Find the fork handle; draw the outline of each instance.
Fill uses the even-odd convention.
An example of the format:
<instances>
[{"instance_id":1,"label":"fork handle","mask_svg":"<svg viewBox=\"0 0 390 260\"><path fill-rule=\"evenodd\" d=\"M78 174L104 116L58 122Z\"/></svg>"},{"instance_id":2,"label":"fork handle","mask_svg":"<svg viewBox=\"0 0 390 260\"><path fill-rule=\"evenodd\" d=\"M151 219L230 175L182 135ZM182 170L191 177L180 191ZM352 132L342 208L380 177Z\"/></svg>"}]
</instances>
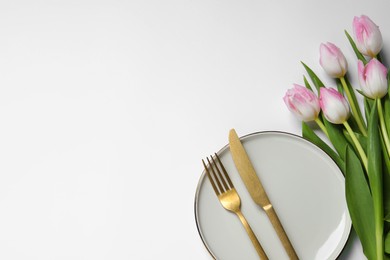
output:
<instances>
[{"instance_id":1,"label":"fork handle","mask_svg":"<svg viewBox=\"0 0 390 260\"><path fill-rule=\"evenodd\" d=\"M263 249L254 233L249 224L244 216L241 211L237 211L236 213L242 223L245 228L246 231L249 236L252 243L261 259L269 260L266 254Z\"/></svg>"}]
</instances>

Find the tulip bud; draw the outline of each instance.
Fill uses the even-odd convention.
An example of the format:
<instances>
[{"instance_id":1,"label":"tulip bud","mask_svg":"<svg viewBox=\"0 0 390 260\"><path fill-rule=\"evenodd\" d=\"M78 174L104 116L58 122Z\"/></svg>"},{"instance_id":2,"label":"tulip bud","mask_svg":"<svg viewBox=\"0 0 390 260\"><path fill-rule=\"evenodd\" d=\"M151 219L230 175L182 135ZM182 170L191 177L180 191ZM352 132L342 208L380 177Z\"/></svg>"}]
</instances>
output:
<instances>
[{"instance_id":1,"label":"tulip bud","mask_svg":"<svg viewBox=\"0 0 390 260\"><path fill-rule=\"evenodd\" d=\"M322 43L320 46L320 64L325 71L328 75L334 78L340 78L344 76L346 74L348 65L345 56L337 46L329 42L325 44Z\"/></svg>"},{"instance_id":2,"label":"tulip bud","mask_svg":"<svg viewBox=\"0 0 390 260\"><path fill-rule=\"evenodd\" d=\"M288 90L286 94L283 99L289 110L295 114L299 119L305 122L311 121L315 120L318 116L320 111L320 107L319 102L317 96L313 92L306 88L300 85L294 84L294 88Z\"/></svg>"},{"instance_id":3,"label":"tulip bud","mask_svg":"<svg viewBox=\"0 0 390 260\"><path fill-rule=\"evenodd\" d=\"M358 63L358 76L361 88L364 94L368 97L373 99L380 98L386 95L388 91L387 72L387 68L380 62L374 58L369 61L365 67L363 62L359 60Z\"/></svg>"},{"instance_id":4,"label":"tulip bud","mask_svg":"<svg viewBox=\"0 0 390 260\"><path fill-rule=\"evenodd\" d=\"M344 97L336 90L332 88L328 88L322 87L320 90L320 96L319 100L320 106L323 112L326 119L330 122L336 124L341 124L345 122L349 117L350 113L350 109L348 103Z\"/></svg>"},{"instance_id":5,"label":"tulip bud","mask_svg":"<svg viewBox=\"0 0 390 260\"><path fill-rule=\"evenodd\" d=\"M353 28L355 39L356 46L361 53L371 57L375 57L379 53L382 48L383 42L381 33L378 26L368 17L363 15L359 17L354 17L353 24Z\"/></svg>"}]
</instances>

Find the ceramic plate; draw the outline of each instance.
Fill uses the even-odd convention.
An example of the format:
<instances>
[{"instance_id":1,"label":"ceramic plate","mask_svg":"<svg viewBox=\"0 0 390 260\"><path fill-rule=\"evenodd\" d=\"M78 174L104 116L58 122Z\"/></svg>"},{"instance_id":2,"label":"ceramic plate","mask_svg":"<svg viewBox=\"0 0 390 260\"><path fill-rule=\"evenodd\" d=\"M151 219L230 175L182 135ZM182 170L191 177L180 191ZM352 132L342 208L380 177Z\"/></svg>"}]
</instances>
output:
<instances>
[{"instance_id":1,"label":"ceramic plate","mask_svg":"<svg viewBox=\"0 0 390 260\"><path fill-rule=\"evenodd\" d=\"M319 148L300 137L291 134L279 132L259 132L242 137L241 140L274 207L300 259L336 259L343 249L351 229L351 222L346 205L345 196L344 178L340 170L331 158ZM219 202L204 171L198 185L195 198L195 217L199 233L207 249L214 258L223 260L234 259L259 259L241 223L236 215L225 210ZM289 259L286 254L269 220L261 208L254 203L240 178L230 154L229 147L225 146L218 153L228 172L241 198L241 208L258 239L270 259Z\"/></svg>"}]
</instances>

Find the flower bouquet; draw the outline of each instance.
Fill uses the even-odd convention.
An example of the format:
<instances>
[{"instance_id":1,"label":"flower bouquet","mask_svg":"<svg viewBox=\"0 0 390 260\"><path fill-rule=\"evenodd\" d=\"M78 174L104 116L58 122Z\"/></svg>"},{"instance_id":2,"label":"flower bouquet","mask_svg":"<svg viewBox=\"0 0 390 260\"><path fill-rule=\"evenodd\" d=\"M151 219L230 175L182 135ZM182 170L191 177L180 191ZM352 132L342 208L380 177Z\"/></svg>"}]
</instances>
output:
<instances>
[{"instance_id":1,"label":"flower bouquet","mask_svg":"<svg viewBox=\"0 0 390 260\"><path fill-rule=\"evenodd\" d=\"M332 43L324 43L320 45L320 65L325 70L326 74L335 79L335 88L326 87L312 69L302 63L312 83L304 76L304 86L295 84L293 88L288 90L283 99L287 106L302 122L302 136L324 150L337 164L345 176L346 194L346 199L353 226L361 242L364 253L368 259L390 259L390 126L390 100L389 95L390 75L381 55L381 51L383 44L382 36L378 26L367 16L354 17L352 25L354 38L346 31L344 31L357 57L357 71L360 88L354 88L347 76L348 66L347 60L339 48ZM317 124L322 134L316 133Z\"/></svg>"}]
</instances>

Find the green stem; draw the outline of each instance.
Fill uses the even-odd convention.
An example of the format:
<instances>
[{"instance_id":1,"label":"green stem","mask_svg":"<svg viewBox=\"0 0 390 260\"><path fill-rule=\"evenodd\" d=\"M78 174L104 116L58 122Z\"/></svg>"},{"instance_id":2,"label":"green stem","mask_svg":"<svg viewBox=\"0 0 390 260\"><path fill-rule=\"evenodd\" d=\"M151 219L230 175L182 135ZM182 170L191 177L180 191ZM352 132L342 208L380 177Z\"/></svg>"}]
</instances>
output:
<instances>
[{"instance_id":1,"label":"green stem","mask_svg":"<svg viewBox=\"0 0 390 260\"><path fill-rule=\"evenodd\" d=\"M326 135L329 139L329 137L328 132L325 126L322 121L318 118L316 118L315 121L321 129Z\"/></svg>"},{"instance_id":2,"label":"green stem","mask_svg":"<svg viewBox=\"0 0 390 260\"><path fill-rule=\"evenodd\" d=\"M350 92L344 77L341 77L340 80L350 104L352 111L353 114L357 124L358 124L359 129L364 136L367 136L367 131L362 116L361 118L361 113L359 113L357 109L358 109Z\"/></svg>"},{"instance_id":3,"label":"green stem","mask_svg":"<svg viewBox=\"0 0 390 260\"><path fill-rule=\"evenodd\" d=\"M347 121L346 120L343 124L347 130L351 137L359 154L363 164L366 170L366 173L368 170L368 162L367 157L362 147L355 134L351 128Z\"/></svg>"},{"instance_id":4,"label":"green stem","mask_svg":"<svg viewBox=\"0 0 390 260\"><path fill-rule=\"evenodd\" d=\"M386 127L384 119L383 110L381 102L382 101L378 98L376 101L378 109L379 118L380 122L380 126L384 141L386 149L388 154L390 154L390 143L389 136L388 136Z\"/></svg>"},{"instance_id":5,"label":"green stem","mask_svg":"<svg viewBox=\"0 0 390 260\"><path fill-rule=\"evenodd\" d=\"M378 177L376 183L372 183L372 189L371 187L373 201L374 205L375 230L376 248L376 259L380 260L384 260L384 239L383 235L384 227L383 191L382 182L383 178L382 175L382 171ZM380 127L380 131L381 131L387 153L389 152L389 141L384 120L383 110L380 98L378 98L375 100L377 104Z\"/></svg>"}]
</instances>

